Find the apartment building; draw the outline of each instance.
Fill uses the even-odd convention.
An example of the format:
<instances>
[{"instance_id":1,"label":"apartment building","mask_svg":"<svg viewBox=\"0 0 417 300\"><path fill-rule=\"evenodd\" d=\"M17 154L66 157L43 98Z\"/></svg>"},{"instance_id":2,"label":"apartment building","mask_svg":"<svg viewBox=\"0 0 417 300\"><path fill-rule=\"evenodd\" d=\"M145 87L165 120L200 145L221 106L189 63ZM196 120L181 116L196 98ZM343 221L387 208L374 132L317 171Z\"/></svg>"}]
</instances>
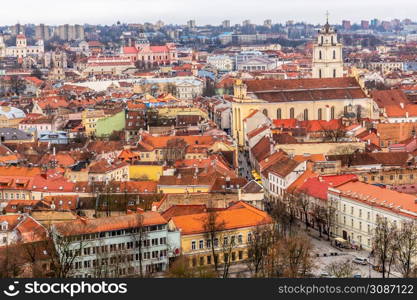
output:
<instances>
[{"instance_id":1,"label":"apartment building","mask_svg":"<svg viewBox=\"0 0 417 300\"><path fill-rule=\"evenodd\" d=\"M134 214L96 219L79 219L72 222L55 224L54 229L58 253L64 258L70 256L73 260L71 277L79 278L100 277L118 277L139 276L141 266L143 275L167 270L169 259L179 253L180 241L180 232L176 230L168 230L167 222L158 212L145 212L140 214ZM60 247L59 239L70 239L67 247ZM65 248L65 252L60 248Z\"/></svg>"},{"instance_id":2,"label":"apartment building","mask_svg":"<svg viewBox=\"0 0 417 300\"><path fill-rule=\"evenodd\" d=\"M414 195L405 194L357 181L351 181L335 187L329 187L328 192L328 199L336 209L334 234L365 250L372 251L372 240L374 231L379 218L384 218L400 227L403 222L414 221L417 219L417 197Z\"/></svg>"}]
</instances>

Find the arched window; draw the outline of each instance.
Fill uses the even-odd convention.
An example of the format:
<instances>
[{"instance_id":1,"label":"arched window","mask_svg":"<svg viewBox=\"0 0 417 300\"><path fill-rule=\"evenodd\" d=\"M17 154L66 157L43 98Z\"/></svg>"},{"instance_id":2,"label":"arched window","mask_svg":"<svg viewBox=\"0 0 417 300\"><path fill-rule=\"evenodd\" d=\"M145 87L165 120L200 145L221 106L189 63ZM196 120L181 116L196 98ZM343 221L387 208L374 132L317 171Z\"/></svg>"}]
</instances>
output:
<instances>
[{"instance_id":1,"label":"arched window","mask_svg":"<svg viewBox=\"0 0 417 300\"><path fill-rule=\"evenodd\" d=\"M335 108L333 105L331 108L331 118L332 120L335 119Z\"/></svg>"},{"instance_id":2,"label":"arched window","mask_svg":"<svg viewBox=\"0 0 417 300\"><path fill-rule=\"evenodd\" d=\"M322 58L322 51L320 49L319 54L319 60L323 59Z\"/></svg>"},{"instance_id":3,"label":"arched window","mask_svg":"<svg viewBox=\"0 0 417 300\"><path fill-rule=\"evenodd\" d=\"M263 113L266 117L268 117L268 113L267 109L265 109L264 108Z\"/></svg>"},{"instance_id":4,"label":"arched window","mask_svg":"<svg viewBox=\"0 0 417 300\"><path fill-rule=\"evenodd\" d=\"M319 69L319 78L322 78L322 71L323 70Z\"/></svg>"},{"instance_id":5,"label":"arched window","mask_svg":"<svg viewBox=\"0 0 417 300\"><path fill-rule=\"evenodd\" d=\"M333 77L336 78L336 69L333 69Z\"/></svg>"},{"instance_id":6,"label":"arched window","mask_svg":"<svg viewBox=\"0 0 417 300\"><path fill-rule=\"evenodd\" d=\"M333 50L333 59L336 59L336 50Z\"/></svg>"},{"instance_id":7,"label":"arched window","mask_svg":"<svg viewBox=\"0 0 417 300\"><path fill-rule=\"evenodd\" d=\"M334 36L331 36L331 43L334 44Z\"/></svg>"},{"instance_id":8,"label":"arched window","mask_svg":"<svg viewBox=\"0 0 417 300\"><path fill-rule=\"evenodd\" d=\"M294 108L291 108L290 111L290 119L294 119L295 113L294 112Z\"/></svg>"},{"instance_id":9,"label":"arched window","mask_svg":"<svg viewBox=\"0 0 417 300\"><path fill-rule=\"evenodd\" d=\"M305 109L304 112L304 121L308 121L309 117L308 119L308 109Z\"/></svg>"},{"instance_id":10,"label":"arched window","mask_svg":"<svg viewBox=\"0 0 417 300\"><path fill-rule=\"evenodd\" d=\"M318 110L318 120L322 120L322 110L320 107Z\"/></svg>"},{"instance_id":11,"label":"arched window","mask_svg":"<svg viewBox=\"0 0 417 300\"><path fill-rule=\"evenodd\" d=\"M323 36L321 36L321 44L323 44Z\"/></svg>"},{"instance_id":12,"label":"arched window","mask_svg":"<svg viewBox=\"0 0 417 300\"><path fill-rule=\"evenodd\" d=\"M277 119L282 119L282 113L280 108L278 108L277 111Z\"/></svg>"}]
</instances>

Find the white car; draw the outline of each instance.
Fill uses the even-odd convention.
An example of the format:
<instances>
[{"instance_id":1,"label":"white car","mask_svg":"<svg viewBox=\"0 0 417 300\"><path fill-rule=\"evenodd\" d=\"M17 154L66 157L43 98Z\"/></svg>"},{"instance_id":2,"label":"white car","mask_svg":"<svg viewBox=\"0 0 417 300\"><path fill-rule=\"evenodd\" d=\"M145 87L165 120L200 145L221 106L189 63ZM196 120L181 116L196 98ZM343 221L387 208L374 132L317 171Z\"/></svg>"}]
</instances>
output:
<instances>
[{"instance_id":1,"label":"white car","mask_svg":"<svg viewBox=\"0 0 417 300\"><path fill-rule=\"evenodd\" d=\"M352 262L357 264L366 265L368 264L368 260L366 258L362 258L356 257L352 260Z\"/></svg>"}]
</instances>

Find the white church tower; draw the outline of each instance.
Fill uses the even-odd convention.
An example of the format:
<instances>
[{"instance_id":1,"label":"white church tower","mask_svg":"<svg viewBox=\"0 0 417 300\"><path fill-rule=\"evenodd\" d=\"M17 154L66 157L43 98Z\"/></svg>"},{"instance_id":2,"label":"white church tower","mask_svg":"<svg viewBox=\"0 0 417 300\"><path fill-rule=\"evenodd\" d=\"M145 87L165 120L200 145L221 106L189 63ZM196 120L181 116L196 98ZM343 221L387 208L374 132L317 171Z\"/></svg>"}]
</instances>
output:
<instances>
[{"instance_id":1,"label":"white church tower","mask_svg":"<svg viewBox=\"0 0 417 300\"><path fill-rule=\"evenodd\" d=\"M328 13L327 16L327 20L325 25L319 30L317 40L314 44L313 49L312 72L312 78L330 78L343 77L343 56L342 51L343 45L338 42L337 36L337 32L334 28L329 25L328 20Z\"/></svg>"}]
</instances>

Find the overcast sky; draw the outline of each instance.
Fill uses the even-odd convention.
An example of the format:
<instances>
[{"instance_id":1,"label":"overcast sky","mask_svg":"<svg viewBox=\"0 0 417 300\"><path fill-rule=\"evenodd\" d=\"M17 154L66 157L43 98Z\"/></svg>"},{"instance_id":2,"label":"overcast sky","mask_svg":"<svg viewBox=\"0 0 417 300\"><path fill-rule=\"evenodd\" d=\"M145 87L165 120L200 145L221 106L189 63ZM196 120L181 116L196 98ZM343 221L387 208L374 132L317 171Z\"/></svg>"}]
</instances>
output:
<instances>
[{"instance_id":1,"label":"overcast sky","mask_svg":"<svg viewBox=\"0 0 417 300\"><path fill-rule=\"evenodd\" d=\"M287 20L306 21L316 24L324 22L326 9L330 11L330 23L340 23L342 19L357 21L376 17L380 19L407 18L417 20L417 0L411 0L47 0L35 1L31 0L7 1L2 0L0 10L0 24L26 23L65 24L63 23L113 24L118 21L129 23L134 23L154 22L160 19L166 23L183 24L190 19L196 19L197 25L218 24L223 20L228 19L234 24L241 23L244 19L249 19L254 23L260 23L267 18L279 23Z\"/></svg>"}]
</instances>

